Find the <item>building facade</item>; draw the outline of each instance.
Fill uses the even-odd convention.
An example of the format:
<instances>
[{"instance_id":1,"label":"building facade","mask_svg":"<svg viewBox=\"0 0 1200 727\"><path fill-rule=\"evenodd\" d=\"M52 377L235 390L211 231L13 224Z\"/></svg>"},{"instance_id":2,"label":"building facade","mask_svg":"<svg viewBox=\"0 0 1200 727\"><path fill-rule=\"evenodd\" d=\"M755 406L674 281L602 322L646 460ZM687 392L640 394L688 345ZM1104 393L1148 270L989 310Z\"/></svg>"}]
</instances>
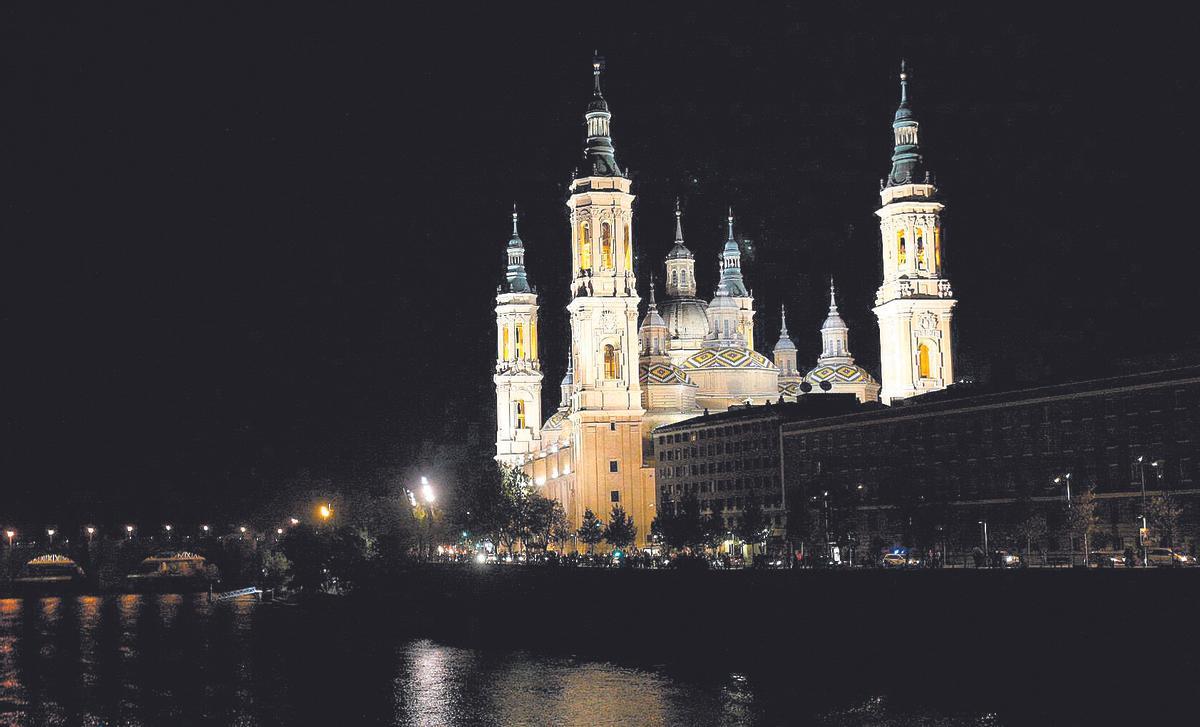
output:
<instances>
[{"instance_id":1,"label":"building facade","mask_svg":"<svg viewBox=\"0 0 1200 727\"><path fill-rule=\"evenodd\" d=\"M983 545L983 523L987 523L989 546L1063 554L1071 547L1065 529L1068 482L1073 503L1085 490L1094 492L1100 524L1093 547L1114 548L1137 547L1143 511L1143 483L1147 499L1168 492L1184 510L1174 544L1194 549L1200 527L1200 366L989 394L954 389L894 406L811 420L782 423L784 487L814 504L818 521L831 522L831 539L858 549L861 557L875 557L880 548L901 545L948 550L952 559ZM1040 514L1046 521L1045 533L1026 542L1021 523L1032 514ZM1151 533L1156 545L1164 533Z\"/></svg>"}]
</instances>

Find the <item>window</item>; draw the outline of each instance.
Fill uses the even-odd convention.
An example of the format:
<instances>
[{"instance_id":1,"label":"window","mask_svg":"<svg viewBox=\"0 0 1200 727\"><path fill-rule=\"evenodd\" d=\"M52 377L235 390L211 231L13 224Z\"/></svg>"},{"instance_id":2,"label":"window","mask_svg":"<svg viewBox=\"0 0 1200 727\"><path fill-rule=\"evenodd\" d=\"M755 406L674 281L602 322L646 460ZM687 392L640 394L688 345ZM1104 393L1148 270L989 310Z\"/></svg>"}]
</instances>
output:
<instances>
[{"instance_id":1,"label":"window","mask_svg":"<svg viewBox=\"0 0 1200 727\"><path fill-rule=\"evenodd\" d=\"M525 351L524 328L523 324L517 323L515 330L515 340L518 359L526 359Z\"/></svg>"},{"instance_id":2,"label":"window","mask_svg":"<svg viewBox=\"0 0 1200 727\"><path fill-rule=\"evenodd\" d=\"M526 425L525 403L522 401L517 401L515 404L515 425L517 429L524 429Z\"/></svg>"},{"instance_id":3,"label":"window","mask_svg":"<svg viewBox=\"0 0 1200 727\"><path fill-rule=\"evenodd\" d=\"M924 240L924 230L921 228L917 228L916 233L916 245L917 265L918 269L924 270L926 268L926 264Z\"/></svg>"},{"instance_id":4,"label":"window","mask_svg":"<svg viewBox=\"0 0 1200 727\"><path fill-rule=\"evenodd\" d=\"M620 503L620 494L618 490L614 490L610 492L610 496L611 502L616 503Z\"/></svg>"},{"instance_id":5,"label":"window","mask_svg":"<svg viewBox=\"0 0 1200 727\"><path fill-rule=\"evenodd\" d=\"M671 276L671 283L673 287L677 287L679 283L678 272L676 271L672 271Z\"/></svg>"},{"instance_id":6,"label":"window","mask_svg":"<svg viewBox=\"0 0 1200 727\"><path fill-rule=\"evenodd\" d=\"M610 422L610 431L611 431L615 432L617 428L615 422Z\"/></svg>"},{"instance_id":7,"label":"window","mask_svg":"<svg viewBox=\"0 0 1200 727\"><path fill-rule=\"evenodd\" d=\"M619 376L619 369L616 351L611 344L606 344L604 348L604 375L606 379L617 379Z\"/></svg>"},{"instance_id":8,"label":"window","mask_svg":"<svg viewBox=\"0 0 1200 727\"><path fill-rule=\"evenodd\" d=\"M905 230L900 230L896 232L898 241L897 248L898 264L902 266L906 265L907 255Z\"/></svg>"},{"instance_id":9,"label":"window","mask_svg":"<svg viewBox=\"0 0 1200 727\"><path fill-rule=\"evenodd\" d=\"M612 235L610 223L604 221L601 226L601 268L607 270L611 270L613 266Z\"/></svg>"},{"instance_id":10,"label":"window","mask_svg":"<svg viewBox=\"0 0 1200 727\"><path fill-rule=\"evenodd\" d=\"M940 232L940 226L934 228L934 262L936 270L940 270L942 265L941 237Z\"/></svg>"},{"instance_id":11,"label":"window","mask_svg":"<svg viewBox=\"0 0 1200 727\"><path fill-rule=\"evenodd\" d=\"M921 342L918 347L918 360L919 376L922 378L931 378L931 373L930 351L929 347L925 342Z\"/></svg>"},{"instance_id":12,"label":"window","mask_svg":"<svg viewBox=\"0 0 1200 727\"><path fill-rule=\"evenodd\" d=\"M610 473L614 473L618 472L618 460L610 460L609 463Z\"/></svg>"},{"instance_id":13,"label":"window","mask_svg":"<svg viewBox=\"0 0 1200 727\"><path fill-rule=\"evenodd\" d=\"M633 269L632 260L632 244L629 225L625 224L623 228L624 269L630 271Z\"/></svg>"},{"instance_id":14,"label":"window","mask_svg":"<svg viewBox=\"0 0 1200 727\"><path fill-rule=\"evenodd\" d=\"M586 270L591 270L591 243L590 226L586 221L580 224L578 241L579 247L578 253L580 268Z\"/></svg>"},{"instance_id":15,"label":"window","mask_svg":"<svg viewBox=\"0 0 1200 727\"><path fill-rule=\"evenodd\" d=\"M505 325L502 330L502 357L505 361L510 359L510 341L509 326Z\"/></svg>"}]
</instances>

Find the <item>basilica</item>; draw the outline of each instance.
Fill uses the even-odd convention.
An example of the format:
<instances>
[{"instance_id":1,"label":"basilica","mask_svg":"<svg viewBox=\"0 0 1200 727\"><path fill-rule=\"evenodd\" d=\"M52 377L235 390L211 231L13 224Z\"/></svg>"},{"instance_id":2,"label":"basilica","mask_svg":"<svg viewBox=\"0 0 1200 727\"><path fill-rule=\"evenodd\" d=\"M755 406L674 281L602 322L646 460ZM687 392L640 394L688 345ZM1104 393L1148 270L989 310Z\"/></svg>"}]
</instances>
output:
<instances>
[{"instance_id":1,"label":"basilica","mask_svg":"<svg viewBox=\"0 0 1200 727\"><path fill-rule=\"evenodd\" d=\"M728 217L728 235L716 262L721 275L711 298L701 297L695 278L696 255L685 243L683 215L676 205L674 243L664 260L664 295L659 302L651 276L645 313L639 318L640 295L634 269L633 192L630 177L617 163L611 136L611 112L601 89L601 63L593 61L593 95L584 116L587 135L584 164L572 180L568 200L572 262L569 359L557 409L543 418L538 333L538 298L525 270L525 250L514 209L505 280L496 297L496 460L504 465L521 468L546 495L561 501L575 528L587 509L604 519L615 504L634 517L640 545L644 543L655 515L655 466L650 436L656 427L732 407L773 403L826 393L851 393L863 402L891 402L947 387L953 380L951 314L956 302L942 270L941 201L920 156L917 122L909 106L907 73L901 66L901 100L893 120L894 151L891 171L881 185L880 229L883 279L875 298L881 348L881 382L856 363L849 349L849 329L839 313L834 282L830 281L829 312L819 331L823 350L812 367L801 367L784 318L769 359L757 350L754 338L754 297L743 275L732 210Z\"/></svg>"}]
</instances>

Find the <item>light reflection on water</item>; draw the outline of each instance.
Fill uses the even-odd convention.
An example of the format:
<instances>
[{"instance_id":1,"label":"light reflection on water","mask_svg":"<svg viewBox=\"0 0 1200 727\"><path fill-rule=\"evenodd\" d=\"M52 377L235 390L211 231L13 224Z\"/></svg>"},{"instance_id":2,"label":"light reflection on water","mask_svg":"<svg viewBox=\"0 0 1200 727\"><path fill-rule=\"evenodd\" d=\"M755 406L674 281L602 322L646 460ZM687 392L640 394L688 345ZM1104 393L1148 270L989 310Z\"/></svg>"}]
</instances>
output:
<instances>
[{"instance_id":1,"label":"light reflection on water","mask_svg":"<svg viewBox=\"0 0 1200 727\"><path fill-rule=\"evenodd\" d=\"M484 725L647 725L767 725L800 723L769 712L751 677L731 672L701 682L662 669L646 669L525 652L478 650L380 634L372 626L342 619L318 619L300 609L258 605L251 601L210 604L204 594L130 595L0 600L0 724L245 725L305 724ZM988 716L959 719L894 711L882 700L869 700L820 714L804 723L835 725L996 725Z\"/></svg>"}]
</instances>

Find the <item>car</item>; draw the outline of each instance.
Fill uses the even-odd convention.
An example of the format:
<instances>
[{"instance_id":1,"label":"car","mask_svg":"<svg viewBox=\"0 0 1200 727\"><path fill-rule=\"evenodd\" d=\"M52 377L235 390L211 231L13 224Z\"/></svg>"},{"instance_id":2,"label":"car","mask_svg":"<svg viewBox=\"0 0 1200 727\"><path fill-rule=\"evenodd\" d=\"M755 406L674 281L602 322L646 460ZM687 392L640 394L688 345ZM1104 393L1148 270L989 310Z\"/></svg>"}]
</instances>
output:
<instances>
[{"instance_id":1,"label":"car","mask_svg":"<svg viewBox=\"0 0 1200 727\"><path fill-rule=\"evenodd\" d=\"M995 552L995 562L999 568L1008 568L1019 567L1023 564L1021 558L1018 554L1002 550Z\"/></svg>"},{"instance_id":2,"label":"car","mask_svg":"<svg viewBox=\"0 0 1200 727\"><path fill-rule=\"evenodd\" d=\"M1161 547L1154 547L1147 549L1147 563L1154 566L1169 567L1191 566L1196 564L1195 558L1186 554L1178 553L1169 548Z\"/></svg>"},{"instance_id":3,"label":"car","mask_svg":"<svg viewBox=\"0 0 1200 727\"><path fill-rule=\"evenodd\" d=\"M1126 565L1126 559L1124 553L1117 551L1100 550L1091 552L1089 562L1090 567L1104 568L1123 567Z\"/></svg>"},{"instance_id":4,"label":"car","mask_svg":"<svg viewBox=\"0 0 1200 727\"><path fill-rule=\"evenodd\" d=\"M884 567L897 568L904 568L919 567L921 563L920 559L903 554L892 552L884 555L880 562Z\"/></svg>"}]
</instances>

